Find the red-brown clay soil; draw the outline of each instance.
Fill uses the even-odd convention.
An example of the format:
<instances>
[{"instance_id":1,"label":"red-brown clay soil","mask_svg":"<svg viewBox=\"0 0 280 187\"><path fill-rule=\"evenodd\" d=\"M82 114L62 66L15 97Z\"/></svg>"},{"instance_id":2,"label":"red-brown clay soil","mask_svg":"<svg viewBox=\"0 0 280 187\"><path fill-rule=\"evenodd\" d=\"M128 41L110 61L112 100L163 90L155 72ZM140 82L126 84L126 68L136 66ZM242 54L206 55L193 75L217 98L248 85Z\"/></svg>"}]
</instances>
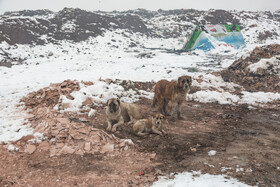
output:
<instances>
[{"instance_id":1,"label":"red-brown clay soil","mask_svg":"<svg viewBox=\"0 0 280 187\"><path fill-rule=\"evenodd\" d=\"M132 139L136 146L124 151L100 154L86 154L82 156L74 154L69 154L51 157L48 151L36 151L32 154L21 152L10 152L4 148L0 148L0 186L140 186L149 185L156 180L158 175L163 175L171 172L194 171L200 170L204 173L217 174L226 174L246 183L252 185L276 187L280 186L280 108L258 108L250 111L246 105L236 106L213 104L205 104L194 102L184 102L182 114L185 120L172 120L168 116L163 128L169 133L163 137L154 134L144 137L138 137L133 134L131 127L126 124L115 134L116 137ZM78 116L67 116L73 120L82 117L88 119L87 125L104 130L107 126L103 107L99 109L95 118L88 118L86 114ZM157 111L151 107L151 100L143 99L138 102L144 116L148 117ZM207 154L210 150L218 151L214 157Z\"/></svg>"}]
</instances>

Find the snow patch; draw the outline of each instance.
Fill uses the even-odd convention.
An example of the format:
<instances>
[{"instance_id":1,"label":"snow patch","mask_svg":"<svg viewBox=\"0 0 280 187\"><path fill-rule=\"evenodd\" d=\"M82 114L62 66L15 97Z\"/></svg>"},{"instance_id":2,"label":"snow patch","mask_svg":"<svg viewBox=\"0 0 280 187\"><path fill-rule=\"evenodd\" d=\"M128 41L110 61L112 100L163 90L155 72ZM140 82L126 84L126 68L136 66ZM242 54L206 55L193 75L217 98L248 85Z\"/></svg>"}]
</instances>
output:
<instances>
[{"instance_id":1,"label":"snow patch","mask_svg":"<svg viewBox=\"0 0 280 187\"><path fill-rule=\"evenodd\" d=\"M238 180L230 178L230 179L224 178L228 176L223 175L219 175L201 174L201 172L184 172L177 175L176 174L174 179L169 179L166 177L159 177L159 180L152 185L152 187L160 187L164 186L169 187L215 187L219 186L228 187L251 187L251 186L238 181Z\"/></svg>"},{"instance_id":2,"label":"snow patch","mask_svg":"<svg viewBox=\"0 0 280 187\"><path fill-rule=\"evenodd\" d=\"M211 156L215 156L217 152L214 150L212 150L208 152L208 155Z\"/></svg>"}]
</instances>

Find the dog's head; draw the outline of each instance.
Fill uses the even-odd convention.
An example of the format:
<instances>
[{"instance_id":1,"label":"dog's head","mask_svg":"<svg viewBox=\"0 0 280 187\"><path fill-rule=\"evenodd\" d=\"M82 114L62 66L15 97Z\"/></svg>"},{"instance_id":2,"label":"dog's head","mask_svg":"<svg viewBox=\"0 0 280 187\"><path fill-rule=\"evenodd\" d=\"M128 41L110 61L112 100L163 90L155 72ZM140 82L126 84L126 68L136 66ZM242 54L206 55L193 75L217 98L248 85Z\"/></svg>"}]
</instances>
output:
<instances>
[{"instance_id":1,"label":"dog's head","mask_svg":"<svg viewBox=\"0 0 280 187\"><path fill-rule=\"evenodd\" d=\"M182 76L178 78L178 83L179 87L185 90L190 89L191 83L192 85L192 80L190 76Z\"/></svg>"},{"instance_id":2,"label":"dog's head","mask_svg":"<svg viewBox=\"0 0 280 187\"><path fill-rule=\"evenodd\" d=\"M165 117L164 115L160 114L155 114L152 119L153 119L153 123L157 126L155 127L160 127L162 124L162 122Z\"/></svg>"},{"instance_id":3,"label":"dog's head","mask_svg":"<svg viewBox=\"0 0 280 187\"><path fill-rule=\"evenodd\" d=\"M120 106L120 100L115 98L112 98L107 101L107 106L110 113L114 113L118 111Z\"/></svg>"}]
</instances>

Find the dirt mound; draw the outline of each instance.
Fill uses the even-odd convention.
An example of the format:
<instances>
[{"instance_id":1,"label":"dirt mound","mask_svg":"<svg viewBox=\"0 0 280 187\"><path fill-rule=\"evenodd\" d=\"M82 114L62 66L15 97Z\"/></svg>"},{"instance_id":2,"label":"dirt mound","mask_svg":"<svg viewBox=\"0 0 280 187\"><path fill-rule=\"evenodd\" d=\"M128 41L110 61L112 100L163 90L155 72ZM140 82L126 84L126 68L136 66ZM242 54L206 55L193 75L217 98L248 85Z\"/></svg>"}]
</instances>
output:
<instances>
[{"instance_id":1,"label":"dirt mound","mask_svg":"<svg viewBox=\"0 0 280 187\"><path fill-rule=\"evenodd\" d=\"M272 44L274 45L269 45L261 47L257 47L251 52L249 56L245 57L244 56L237 60L230 66L225 70L221 71L221 75L226 82L233 82L242 85L246 90L251 91L259 91L280 92L280 78L279 74L280 66L280 45L276 44Z\"/></svg>"},{"instance_id":2,"label":"dirt mound","mask_svg":"<svg viewBox=\"0 0 280 187\"><path fill-rule=\"evenodd\" d=\"M78 82L69 80L65 80L64 82L55 84L50 84L50 86L31 93L29 94L20 101L24 103L27 108L31 108L33 109L36 107L48 107L53 108L58 102L60 95L65 95L67 98L72 99L72 96L69 94L74 91L78 91L80 89L79 84Z\"/></svg>"},{"instance_id":3,"label":"dirt mound","mask_svg":"<svg viewBox=\"0 0 280 187\"><path fill-rule=\"evenodd\" d=\"M102 130L93 127L93 125L85 118L75 118L73 114L69 113L62 113L61 112L52 108L59 102L60 95L65 95L69 100L74 98L69 94L80 89L79 82L67 80L57 84L51 84L50 86L36 92L32 92L22 99L27 109L31 109L27 118L33 129L34 127L34 135L23 138L16 143L20 150L25 152L32 153L37 150L42 151L49 151L51 156L66 154L76 154L83 155L88 152L92 154L97 153L113 152L115 150L127 150L129 145L133 145L133 142L129 140L123 140L116 138L113 134L111 135ZM90 85L94 83L91 83L82 82L86 84ZM84 105L88 104L86 101Z\"/></svg>"}]
</instances>

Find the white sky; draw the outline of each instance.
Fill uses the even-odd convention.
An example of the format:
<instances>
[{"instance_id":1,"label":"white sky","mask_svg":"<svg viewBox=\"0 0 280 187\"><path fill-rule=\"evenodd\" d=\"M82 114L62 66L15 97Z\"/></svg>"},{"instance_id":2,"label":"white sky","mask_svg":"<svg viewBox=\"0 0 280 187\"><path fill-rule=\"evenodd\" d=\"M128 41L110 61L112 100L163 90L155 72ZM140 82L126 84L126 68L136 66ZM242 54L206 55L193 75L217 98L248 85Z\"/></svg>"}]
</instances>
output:
<instances>
[{"instance_id":1,"label":"white sky","mask_svg":"<svg viewBox=\"0 0 280 187\"><path fill-rule=\"evenodd\" d=\"M150 10L155 10L162 9L166 10L171 9L187 9L191 8L201 10L215 9L236 10L249 10L253 11L260 10L267 10L274 11L280 9L280 0L219 0L0 0L0 14L2 14L6 11L22 10L27 9L35 10L36 9L48 9L58 11L65 7L78 8L95 11L98 10L110 11L115 10L126 10L131 9L144 8Z\"/></svg>"}]
</instances>

